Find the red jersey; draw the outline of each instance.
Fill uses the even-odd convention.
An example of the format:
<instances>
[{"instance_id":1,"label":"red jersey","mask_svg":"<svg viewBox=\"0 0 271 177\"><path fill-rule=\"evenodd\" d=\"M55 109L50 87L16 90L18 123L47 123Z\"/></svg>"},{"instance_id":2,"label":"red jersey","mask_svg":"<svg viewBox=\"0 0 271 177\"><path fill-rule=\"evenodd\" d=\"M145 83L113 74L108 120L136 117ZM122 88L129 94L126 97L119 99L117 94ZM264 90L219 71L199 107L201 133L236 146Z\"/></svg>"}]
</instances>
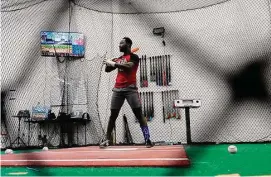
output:
<instances>
[{"instance_id":1,"label":"red jersey","mask_svg":"<svg viewBox=\"0 0 271 177\"><path fill-rule=\"evenodd\" d=\"M132 54L124 55L120 57L116 60L116 63L120 63L120 64L129 62L133 62L134 63L133 67L129 70L125 70L121 69L118 68L118 73L116 79L115 88L123 88L128 87L128 86L133 84L136 85L136 75L139 63L139 58L136 54L130 53Z\"/></svg>"}]
</instances>

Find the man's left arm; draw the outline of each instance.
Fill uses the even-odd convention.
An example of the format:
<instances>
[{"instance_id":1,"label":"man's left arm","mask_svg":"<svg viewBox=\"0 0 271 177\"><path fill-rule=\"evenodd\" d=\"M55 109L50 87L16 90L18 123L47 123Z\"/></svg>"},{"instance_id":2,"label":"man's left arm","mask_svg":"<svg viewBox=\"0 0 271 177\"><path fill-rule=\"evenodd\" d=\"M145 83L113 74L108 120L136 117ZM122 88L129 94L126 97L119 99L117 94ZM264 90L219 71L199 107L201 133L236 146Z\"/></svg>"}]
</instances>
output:
<instances>
[{"instance_id":1,"label":"man's left arm","mask_svg":"<svg viewBox=\"0 0 271 177\"><path fill-rule=\"evenodd\" d=\"M125 70L130 70L133 66L139 62L139 57L137 55L133 54L131 54L131 58L129 62L125 63L116 63L115 66L117 68Z\"/></svg>"}]
</instances>

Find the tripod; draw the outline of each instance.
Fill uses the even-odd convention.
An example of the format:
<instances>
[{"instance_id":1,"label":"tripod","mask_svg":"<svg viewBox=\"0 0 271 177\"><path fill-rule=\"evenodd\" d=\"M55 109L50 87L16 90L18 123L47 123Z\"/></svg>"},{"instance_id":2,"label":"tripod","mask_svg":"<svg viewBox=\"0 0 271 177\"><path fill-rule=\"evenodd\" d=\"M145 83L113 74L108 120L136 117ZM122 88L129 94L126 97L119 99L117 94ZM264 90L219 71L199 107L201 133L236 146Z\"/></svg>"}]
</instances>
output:
<instances>
[{"instance_id":1,"label":"tripod","mask_svg":"<svg viewBox=\"0 0 271 177\"><path fill-rule=\"evenodd\" d=\"M16 139L11 143L11 147L14 143L16 143L17 140L17 145L23 144L25 147L26 145L20 136L20 129L21 125L20 127L21 119L21 118L26 117L28 116L13 116L11 117L15 117L19 118L19 119L18 134Z\"/></svg>"}]
</instances>

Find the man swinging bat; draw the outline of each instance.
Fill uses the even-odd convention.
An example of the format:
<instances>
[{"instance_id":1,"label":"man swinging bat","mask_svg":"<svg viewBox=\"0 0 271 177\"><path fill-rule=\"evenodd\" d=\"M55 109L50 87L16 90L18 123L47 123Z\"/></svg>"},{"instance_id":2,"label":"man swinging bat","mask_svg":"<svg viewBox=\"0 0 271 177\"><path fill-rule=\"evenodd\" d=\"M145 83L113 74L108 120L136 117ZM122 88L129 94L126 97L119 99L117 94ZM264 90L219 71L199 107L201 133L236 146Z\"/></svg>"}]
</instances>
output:
<instances>
[{"instance_id":1,"label":"man swinging bat","mask_svg":"<svg viewBox=\"0 0 271 177\"><path fill-rule=\"evenodd\" d=\"M107 129L106 138L100 145L100 148L104 148L109 146L109 140L116 120L119 114L121 108L125 100L126 99L132 110L139 122L144 138L146 147L153 147L154 145L150 139L150 135L148 127L146 118L143 117L142 112L141 101L138 92L136 81L136 74L138 69L139 61L139 56L131 52L132 41L129 37L125 37L120 41L119 48L120 52L123 52L123 55L118 58L103 60L105 65L106 63L105 72L111 72L117 68L118 70L115 85L113 89L113 93L111 103L111 114L109 120Z\"/></svg>"}]
</instances>

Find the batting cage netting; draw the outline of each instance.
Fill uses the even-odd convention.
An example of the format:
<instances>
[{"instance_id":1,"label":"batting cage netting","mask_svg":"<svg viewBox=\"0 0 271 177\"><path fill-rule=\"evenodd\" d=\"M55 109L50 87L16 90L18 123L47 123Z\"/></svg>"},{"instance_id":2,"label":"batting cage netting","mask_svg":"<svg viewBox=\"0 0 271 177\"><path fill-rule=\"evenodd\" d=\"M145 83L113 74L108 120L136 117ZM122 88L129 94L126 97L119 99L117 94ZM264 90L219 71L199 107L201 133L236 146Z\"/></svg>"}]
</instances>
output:
<instances>
[{"instance_id":1,"label":"batting cage netting","mask_svg":"<svg viewBox=\"0 0 271 177\"><path fill-rule=\"evenodd\" d=\"M117 69L107 74L102 60L120 56L119 43L123 37L130 37L133 42L132 49L139 48L135 53L140 59L137 75L137 85L142 104L143 116L147 119L152 141L158 143L187 143L189 130L191 141L198 143L263 142L271 140L271 53L271 6L270 0L209 0L205 1L153 0L26 0L3 0L1 4L1 46L2 50L1 101L1 147L41 146L45 144L51 147L70 146L97 145L105 135L110 114L111 98L117 72ZM112 137L114 144L142 144L144 140L140 127L128 103L125 102L118 117ZM79 56L57 54L57 51L68 50L74 52L76 49L66 48L65 40L80 44L78 48L84 54ZM34 111L38 107L48 111L46 114L48 121L33 119ZM64 46L51 44L43 47L44 38L61 42ZM187 107L174 107L174 100L184 101ZM41 52L47 47L49 52ZM69 34L67 40L64 34Z\"/></svg>"}]
</instances>

